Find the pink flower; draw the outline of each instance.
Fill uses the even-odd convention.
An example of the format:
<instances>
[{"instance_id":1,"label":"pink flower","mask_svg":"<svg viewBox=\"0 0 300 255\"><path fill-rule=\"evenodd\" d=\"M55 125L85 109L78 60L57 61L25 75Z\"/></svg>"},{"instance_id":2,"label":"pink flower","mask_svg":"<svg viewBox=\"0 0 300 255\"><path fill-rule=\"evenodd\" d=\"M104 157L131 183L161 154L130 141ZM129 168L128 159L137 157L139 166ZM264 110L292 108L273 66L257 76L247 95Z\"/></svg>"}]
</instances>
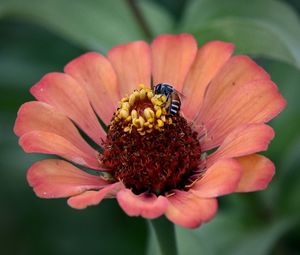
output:
<instances>
[{"instance_id":1,"label":"pink flower","mask_svg":"<svg viewBox=\"0 0 300 255\"><path fill-rule=\"evenodd\" d=\"M25 152L51 154L55 154L65 159L48 159L37 162L28 170L27 177L37 196L44 198L68 198L68 203L72 208L82 209L99 203L105 198L116 198L122 209L130 216L140 216L152 219L164 214L170 221L185 227L193 228L213 218L217 210L217 197L234 192L248 192L265 189L272 178L275 169L273 163L267 158L255 153L266 150L274 135L273 129L265 124L282 111L286 103L267 73L249 58L243 55L232 56L234 46L229 43L214 41L207 43L198 49L196 41L191 35L160 35L149 46L146 42L138 41L111 48L106 57L94 52L85 54L67 64L64 73L49 73L30 89L31 93L38 100L26 103L20 107L14 129ZM177 90L167 97L155 92L150 88L152 80L154 85L164 82L171 85ZM170 101L175 93L181 98L181 110L174 114L170 114ZM93 141L89 143L81 136L78 129ZM81 170L80 166L93 170L94 174ZM107 134L105 124L109 127Z\"/></svg>"}]
</instances>

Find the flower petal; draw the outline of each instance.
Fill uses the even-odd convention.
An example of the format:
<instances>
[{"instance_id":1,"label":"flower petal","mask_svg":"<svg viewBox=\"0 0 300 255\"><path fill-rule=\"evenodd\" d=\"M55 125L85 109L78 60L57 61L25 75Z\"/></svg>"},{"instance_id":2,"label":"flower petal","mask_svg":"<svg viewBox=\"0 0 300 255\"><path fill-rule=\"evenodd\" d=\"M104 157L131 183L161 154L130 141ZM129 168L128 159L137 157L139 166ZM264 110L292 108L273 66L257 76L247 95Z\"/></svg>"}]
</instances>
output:
<instances>
[{"instance_id":1,"label":"flower petal","mask_svg":"<svg viewBox=\"0 0 300 255\"><path fill-rule=\"evenodd\" d=\"M75 163L94 169L100 169L100 164L97 159L97 153L98 152L94 151L94 155L87 154L83 151L75 146L69 141L63 137L52 133L41 131L33 131L26 133L20 137L19 142L20 146L24 149L25 152L29 153L33 153L54 154L62 157Z\"/></svg>"},{"instance_id":2,"label":"flower petal","mask_svg":"<svg viewBox=\"0 0 300 255\"><path fill-rule=\"evenodd\" d=\"M266 80L270 79L270 76L259 66L252 60L248 57L243 55L239 55L231 58L212 81L208 88L206 93L203 107L201 110L201 118L203 118L215 111L219 110L224 104L224 102L230 99L232 94L239 86L252 81L265 79Z\"/></svg>"},{"instance_id":3,"label":"flower petal","mask_svg":"<svg viewBox=\"0 0 300 255\"><path fill-rule=\"evenodd\" d=\"M237 158L242 167L242 176L238 186L236 192L250 192L265 189L268 185L272 178L275 173L275 167L273 163L267 158L261 155L254 154L247 156Z\"/></svg>"},{"instance_id":4,"label":"flower petal","mask_svg":"<svg viewBox=\"0 0 300 255\"><path fill-rule=\"evenodd\" d=\"M198 50L197 55L184 83L183 92L182 92L185 98L188 98L188 100L182 100L182 111L185 117L190 120L194 119L199 111L203 101L205 92L207 87L211 81L228 60L231 56L234 49L234 45L230 43L227 43L219 41L213 41L205 44Z\"/></svg>"},{"instance_id":5,"label":"flower petal","mask_svg":"<svg viewBox=\"0 0 300 255\"><path fill-rule=\"evenodd\" d=\"M97 143L100 144L101 143L101 139L105 139L106 135L89 103L88 97L85 92L75 79L70 76L66 74L60 73L51 73L46 75L36 84L30 90L32 94L37 100L45 102L53 106L54 108L63 113L70 118L87 134Z\"/></svg>"},{"instance_id":6,"label":"flower petal","mask_svg":"<svg viewBox=\"0 0 300 255\"><path fill-rule=\"evenodd\" d=\"M268 121L273 118L282 111L286 104L284 99L280 94L276 85L270 80L260 80L241 85L231 92L230 98L219 98L222 102L219 109L216 108L208 114L203 112L204 115L201 118L201 123L205 128L199 133L206 136L202 143L203 150L208 150L220 144L228 134L237 127L241 125L253 123L263 123Z\"/></svg>"},{"instance_id":7,"label":"flower petal","mask_svg":"<svg viewBox=\"0 0 300 255\"><path fill-rule=\"evenodd\" d=\"M273 139L274 135L274 131L270 126L263 124L252 124L248 125L244 125L237 128L226 137L223 142L217 150L213 153L208 156L207 161L208 167L221 158L231 158L243 156L251 154L259 151L263 151L267 149L269 142Z\"/></svg>"},{"instance_id":8,"label":"flower petal","mask_svg":"<svg viewBox=\"0 0 300 255\"><path fill-rule=\"evenodd\" d=\"M119 190L124 188L123 184L119 182L116 183L108 185L100 190L98 191L89 190L82 193L78 195L72 197L68 199L68 205L76 209L84 209L89 206L98 204L105 198L110 198L115 197L115 196Z\"/></svg>"},{"instance_id":9,"label":"flower petal","mask_svg":"<svg viewBox=\"0 0 300 255\"><path fill-rule=\"evenodd\" d=\"M211 82L206 92L202 107L195 121L195 127L199 126L201 128L203 124L207 130L203 130L203 133L210 128L211 123L215 120L216 114L222 113L224 105L229 101L232 100L232 94L242 85L250 82L256 80L260 80L264 79L269 80L270 76L259 66L252 60L248 57L243 55L239 55L233 57L227 62L216 76ZM241 100L242 96L239 100Z\"/></svg>"},{"instance_id":10,"label":"flower petal","mask_svg":"<svg viewBox=\"0 0 300 255\"><path fill-rule=\"evenodd\" d=\"M112 64L117 74L119 83L121 97L125 95L132 92L139 84L143 84L148 87L150 86L151 72L151 66L150 47L146 42L142 41L138 41L130 43L121 45L114 47L108 52L107 56L109 60Z\"/></svg>"},{"instance_id":11,"label":"flower petal","mask_svg":"<svg viewBox=\"0 0 300 255\"><path fill-rule=\"evenodd\" d=\"M58 198L67 197L78 194L90 189L99 189L109 184L99 176L91 175L84 172L64 160L48 159L46 160L39 161L30 167L27 173L27 179L30 185L34 190L37 196L44 198Z\"/></svg>"},{"instance_id":12,"label":"flower petal","mask_svg":"<svg viewBox=\"0 0 300 255\"><path fill-rule=\"evenodd\" d=\"M96 152L90 145L85 142L72 122L72 121L49 105L45 103L36 101L32 101L24 104L20 107L14 128L14 132L20 137L26 133L33 131L42 131L55 134L64 138L86 154L91 156L95 158Z\"/></svg>"},{"instance_id":13,"label":"flower petal","mask_svg":"<svg viewBox=\"0 0 300 255\"><path fill-rule=\"evenodd\" d=\"M179 91L181 92L183 85L184 81L189 69L193 62L197 52L197 43L193 36L188 34L182 34L178 35L162 35L157 37L153 42L151 46L152 52L152 72L154 84L155 85L159 83L168 83L173 86Z\"/></svg>"},{"instance_id":14,"label":"flower petal","mask_svg":"<svg viewBox=\"0 0 300 255\"><path fill-rule=\"evenodd\" d=\"M226 159L224 160L220 160L208 168L200 180L197 181L192 187L190 191L196 195L200 197L207 198L216 197L234 192L235 192L240 180L241 176L241 167L237 161L233 159Z\"/></svg>"},{"instance_id":15,"label":"flower petal","mask_svg":"<svg viewBox=\"0 0 300 255\"><path fill-rule=\"evenodd\" d=\"M202 198L190 192L178 191L177 189L175 195L168 197L169 205L165 214L168 219L174 223L179 225L183 227L191 228L195 228L201 225L201 224L210 220L215 216L218 207L216 198Z\"/></svg>"},{"instance_id":16,"label":"flower petal","mask_svg":"<svg viewBox=\"0 0 300 255\"><path fill-rule=\"evenodd\" d=\"M120 191L117 195L117 199L119 204L124 211L130 216L140 216L151 219L156 218L162 215L165 211L168 205L168 201L165 197L161 196L156 197L155 195L145 194L137 195L133 194L131 190L125 189Z\"/></svg>"},{"instance_id":17,"label":"flower petal","mask_svg":"<svg viewBox=\"0 0 300 255\"><path fill-rule=\"evenodd\" d=\"M75 59L67 64L65 68L65 72L77 80L78 82L86 92L92 105L98 116L102 119L105 124L109 124L110 122L118 102L120 99L119 90L117 81L117 77L113 68L110 62L103 56L95 52L91 52L83 55Z\"/></svg>"}]
</instances>

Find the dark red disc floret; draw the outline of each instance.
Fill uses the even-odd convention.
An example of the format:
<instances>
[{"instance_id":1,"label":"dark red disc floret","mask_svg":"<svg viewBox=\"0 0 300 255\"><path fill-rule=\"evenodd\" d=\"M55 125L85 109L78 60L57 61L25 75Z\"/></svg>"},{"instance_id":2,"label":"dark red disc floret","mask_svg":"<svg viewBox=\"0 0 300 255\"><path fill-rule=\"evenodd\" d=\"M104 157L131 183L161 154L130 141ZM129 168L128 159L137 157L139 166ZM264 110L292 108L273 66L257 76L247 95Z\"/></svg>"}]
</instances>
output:
<instances>
[{"instance_id":1,"label":"dark red disc floret","mask_svg":"<svg viewBox=\"0 0 300 255\"><path fill-rule=\"evenodd\" d=\"M193 131L190 126L184 118L178 115L173 117L173 124L166 124L163 131L155 130L142 136L133 128L132 133L124 132L121 123L115 123L109 127L107 138L103 145L104 149L101 159L104 165L110 169L114 178L123 182L125 186L137 194L147 192L157 194L165 194L175 189L185 190L186 185L190 184L189 181L190 177L198 170L201 163L201 149L197 132Z\"/></svg>"}]
</instances>

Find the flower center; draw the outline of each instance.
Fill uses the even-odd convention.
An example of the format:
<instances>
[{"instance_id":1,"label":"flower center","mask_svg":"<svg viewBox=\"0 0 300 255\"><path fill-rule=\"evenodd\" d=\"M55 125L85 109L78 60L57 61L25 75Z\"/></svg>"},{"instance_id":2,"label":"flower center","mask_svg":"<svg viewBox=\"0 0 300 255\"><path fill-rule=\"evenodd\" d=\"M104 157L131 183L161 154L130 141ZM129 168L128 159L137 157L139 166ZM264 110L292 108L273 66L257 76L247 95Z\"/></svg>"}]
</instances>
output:
<instances>
[{"instance_id":1,"label":"flower center","mask_svg":"<svg viewBox=\"0 0 300 255\"><path fill-rule=\"evenodd\" d=\"M197 132L193 131L189 124L179 113L170 115L167 107L169 99L166 95L154 94L154 91L141 85L140 89L136 90L129 96L122 98L118 109L115 113L112 121L109 127L107 138L103 145L104 151L100 159L105 166L110 169L114 178L123 182L125 186L137 194L144 192L154 193L158 195L170 193L174 189L178 189L185 190L193 181L193 177L197 176L201 162L201 149Z\"/></svg>"}]
</instances>

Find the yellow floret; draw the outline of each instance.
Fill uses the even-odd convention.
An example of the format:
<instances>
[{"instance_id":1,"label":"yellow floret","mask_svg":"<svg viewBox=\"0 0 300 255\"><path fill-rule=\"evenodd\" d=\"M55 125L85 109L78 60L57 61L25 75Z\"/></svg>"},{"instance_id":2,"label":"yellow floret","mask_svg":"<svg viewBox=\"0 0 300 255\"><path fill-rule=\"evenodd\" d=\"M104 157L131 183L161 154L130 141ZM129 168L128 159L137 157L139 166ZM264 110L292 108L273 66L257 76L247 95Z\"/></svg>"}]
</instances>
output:
<instances>
[{"instance_id":1,"label":"yellow floret","mask_svg":"<svg viewBox=\"0 0 300 255\"><path fill-rule=\"evenodd\" d=\"M131 133L134 129L141 135L145 135L152 132L154 130L158 130L162 131L164 126L172 123L172 117L169 117L167 111L165 107L167 99L166 95L158 95L154 94L153 90L144 86L146 85L140 84L138 89L134 90L129 96L123 97L119 103L119 107L114 116L115 116L111 124L112 125L117 122L122 123L123 131Z\"/></svg>"}]
</instances>

